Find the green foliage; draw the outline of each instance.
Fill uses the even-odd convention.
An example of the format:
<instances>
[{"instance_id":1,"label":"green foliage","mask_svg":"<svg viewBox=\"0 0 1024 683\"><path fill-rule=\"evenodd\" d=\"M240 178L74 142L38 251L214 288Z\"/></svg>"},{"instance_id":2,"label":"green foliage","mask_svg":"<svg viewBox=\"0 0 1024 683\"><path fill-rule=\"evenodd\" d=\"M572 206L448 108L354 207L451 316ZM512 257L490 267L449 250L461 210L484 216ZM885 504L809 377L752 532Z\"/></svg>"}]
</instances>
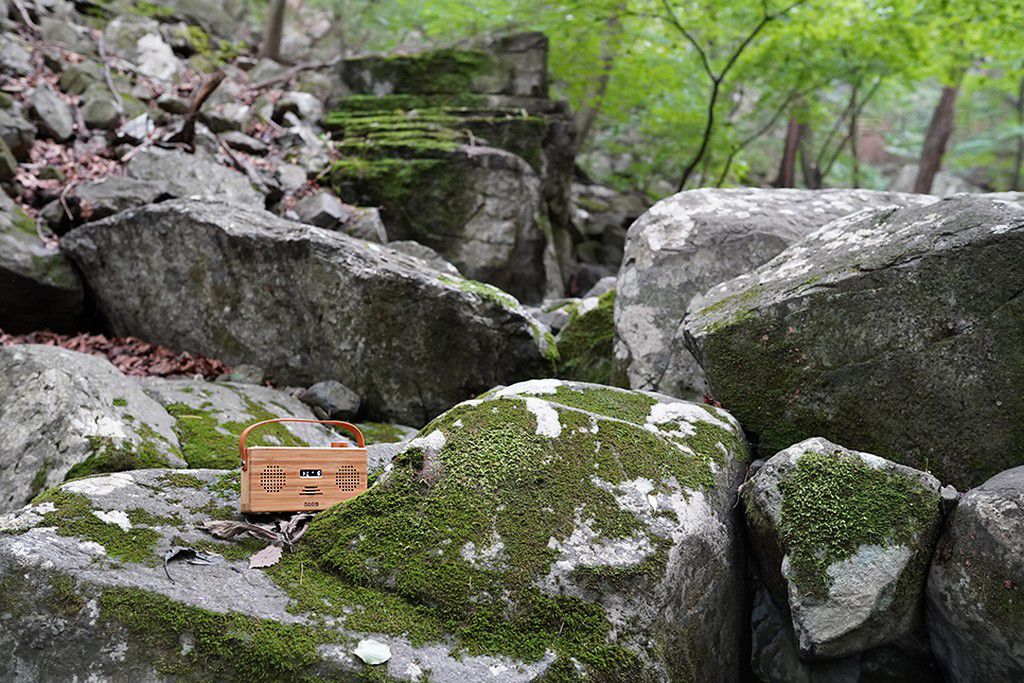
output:
<instances>
[{"instance_id":1,"label":"green foliage","mask_svg":"<svg viewBox=\"0 0 1024 683\"><path fill-rule=\"evenodd\" d=\"M827 571L829 566L851 556L863 545L911 545L917 535L928 529L938 513L939 495L918 482L884 468L870 466L856 456L839 452L829 453L807 452L800 457L794 470L779 482L782 498L779 535L790 558L791 577L804 594L825 598L832 583Z\"/></svg>"}]
</instances>

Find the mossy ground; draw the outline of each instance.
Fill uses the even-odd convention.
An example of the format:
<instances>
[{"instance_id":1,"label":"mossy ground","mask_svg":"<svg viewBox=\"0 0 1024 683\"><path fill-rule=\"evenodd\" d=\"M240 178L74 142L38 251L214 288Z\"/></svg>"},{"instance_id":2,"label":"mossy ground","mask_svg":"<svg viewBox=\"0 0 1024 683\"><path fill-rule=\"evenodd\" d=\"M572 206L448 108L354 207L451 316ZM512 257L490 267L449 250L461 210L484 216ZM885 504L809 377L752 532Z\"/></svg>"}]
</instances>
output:
<instances>
[{"instance_id":1,"label":"mossy ground","mask_svg":"<svg viewBox=\"0 0 1024 683\"><path fill-rule=\"evenodd\" d=\"M597 307L582 314L573 312L558 338L559 361L558 366L558 376L565 379L605 384L611 384L614 334L614 324L613 317L615 298L615 290L600 295Z\"/></svg>"},{"instance_id":2,"label":"mossy ground","mask_svg":"<svg viewBox=\"0 0 1024 683\"><path fill-rule=\"evenodd\" d=\"M394 443L399 442L406 438L406 432L397 425L385 423L364 422L357 425L363 435L366 445L386 443Z\"/></svg>"},{"instance_id":3,"label":"mossy ground","mask_svg":"<svg viewBox=\"0 0 1024 683\"><path fill-rule=\"evenodd\" d=\"M792 578L803 594L820 599L827 597L831 581L826 571L830 565L852 556L861 545L913 545L915 537L931 527L938 513L939 493L928 489L918 482L883 468L871 467L855 456L839 452L825 453L810 451L800 456L795 468L778 483L782 499L778 532L789 555Z\"/></svg>"}]
</instances>

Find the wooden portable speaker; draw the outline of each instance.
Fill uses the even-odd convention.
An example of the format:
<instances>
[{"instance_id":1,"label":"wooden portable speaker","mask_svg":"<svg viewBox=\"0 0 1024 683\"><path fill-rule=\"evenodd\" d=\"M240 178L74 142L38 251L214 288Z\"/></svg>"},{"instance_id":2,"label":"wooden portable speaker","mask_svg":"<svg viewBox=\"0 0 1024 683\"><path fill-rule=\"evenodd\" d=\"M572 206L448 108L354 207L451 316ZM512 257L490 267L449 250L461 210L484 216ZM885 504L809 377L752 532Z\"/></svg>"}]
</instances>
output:
<instances>
[{"instance_id":1,"label":"wooden portable speaker","mask_svg":"<svg viewBox=\"0 0 1024 683\"><path fill-rule=\"evenodd\" d=\"M240 434L239 443L241 466L241 509L243 513L314 511L326 509L335 504L353 498L367 489L367 454L363 435L358 428L348 422L289 418L277 418L251 424ZM296 447L260 446L246 447L246 439L252 430L274 422L301 422L327 424L342 428L356 437L356 446L333 442L329 447Z\"/></svg>"}]
</instances>

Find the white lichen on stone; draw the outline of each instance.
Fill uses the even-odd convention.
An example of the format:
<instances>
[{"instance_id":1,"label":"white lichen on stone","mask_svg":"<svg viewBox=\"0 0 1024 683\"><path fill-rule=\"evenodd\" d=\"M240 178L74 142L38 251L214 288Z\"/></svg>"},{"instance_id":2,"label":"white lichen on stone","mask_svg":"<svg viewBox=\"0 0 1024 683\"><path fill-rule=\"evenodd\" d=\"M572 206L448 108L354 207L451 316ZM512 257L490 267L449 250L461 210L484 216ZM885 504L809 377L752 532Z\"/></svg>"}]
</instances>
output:
<instances>
[{"instance_id":1,"label":"white lichen on stone","mask_svg":"<svg viewBox=\"0 0 1024 683\"><path fill-rule=\"evenodd\" d=\"M535 416L537 423L536 434L552 438L557 438L561 433L562 429L557 410L547 402L536 398L527 398L525 401L526 408Z\"/></svg>"},{"instance_id":2,"label":"white lichen on stone","mask_svg":"<svg viewBox=\"0 0 1024 683\"><path fill-rule=\"evenodd\" d=\"M66 483L61 488L66 491L87 496L99 496L108 495L115 491L132 485L132 478L130 473L115 473L107 475L85 478Z\"/></svg>"},{"instance_id":3,"label":"white lichen on stone","mask_svg":"<svg viewBox=\"0 0 1024 683\"><path fill-rule=\"evenodd\" d=\"M127 515L124 511L118 510L107 511L93 510L92 513L103 522L115 525L119 527L124 531L130 531L133 527Z\"/></svg>"}]
</instances>

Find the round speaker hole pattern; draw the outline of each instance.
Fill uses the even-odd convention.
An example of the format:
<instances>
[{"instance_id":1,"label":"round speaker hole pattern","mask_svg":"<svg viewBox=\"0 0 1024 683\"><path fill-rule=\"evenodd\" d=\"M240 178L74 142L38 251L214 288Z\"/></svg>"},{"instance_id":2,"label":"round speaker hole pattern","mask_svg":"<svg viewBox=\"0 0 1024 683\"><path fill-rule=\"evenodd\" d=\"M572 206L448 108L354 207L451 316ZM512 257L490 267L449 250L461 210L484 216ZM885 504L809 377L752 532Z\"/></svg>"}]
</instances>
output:
<instances>
[{"instance_id":1,"label":"round speaker hole pattern","mask_svg":"<svg viewBox=\"0 0 1024 683\"><path fill-rule=\"evenodd\" d=\"M341 465L335 475L336 485L343 491L354 491L360 486L361 478L357 469L351 465Z\"/></svg>"},{"instance_id":2,"label":"round speaker hole pattern","mask_svg":"<svg viewBox=\"0 0 1024 683\"><path fill-rule=\"evenodd\" d=\"M285 487L286 481L286 476L284 471L279 465L267 465L261 472L259 477L260 485L267 493L276 493L280 491Z\"/></svg>"}]
</instances>

